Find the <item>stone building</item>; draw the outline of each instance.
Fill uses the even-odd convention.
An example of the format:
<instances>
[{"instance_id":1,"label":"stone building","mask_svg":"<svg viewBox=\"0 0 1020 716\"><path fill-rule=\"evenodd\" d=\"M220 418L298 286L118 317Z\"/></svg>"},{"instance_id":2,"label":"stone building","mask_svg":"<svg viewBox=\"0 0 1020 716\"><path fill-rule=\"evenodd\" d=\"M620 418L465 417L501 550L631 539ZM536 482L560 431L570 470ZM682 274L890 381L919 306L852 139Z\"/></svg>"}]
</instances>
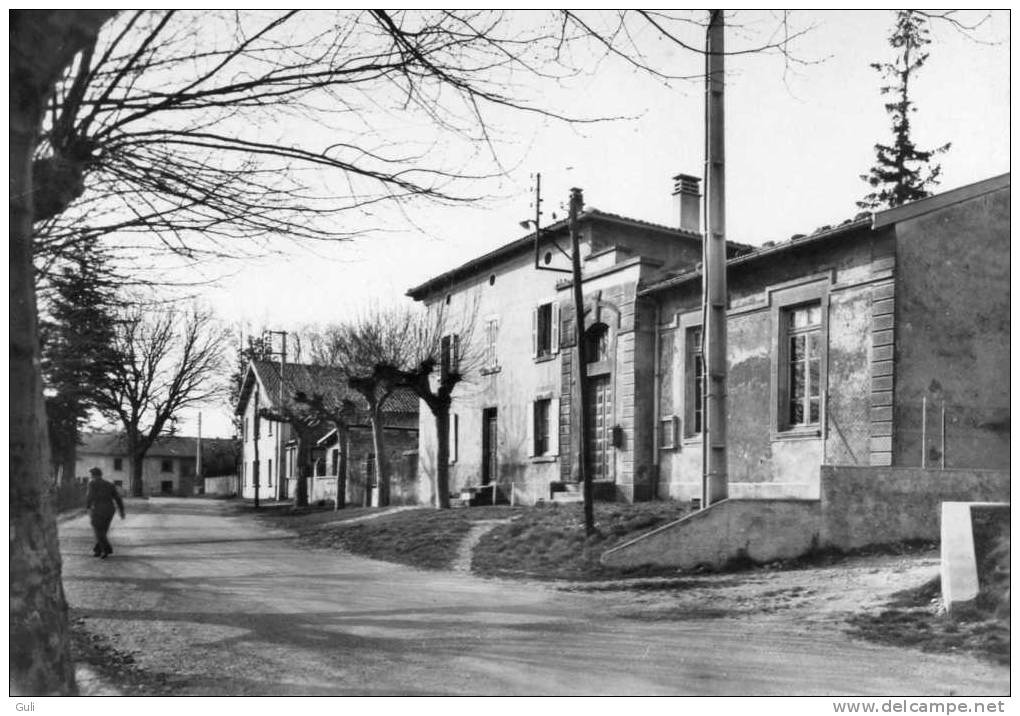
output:
<instances>
[{"instance_id":1,"label":"stone building","mask_svg":"<svg viewBox=\"0 0 1020 716\"><path fill-rule=\"evenodd\" d=\"M185 496L195 494L197 485L195 483L198 443L197 437L168 436L157 439L144 458L142 468L143 495L178 495ZM103 472L104 479L113 483L125 494L130 494L130 462L121 433L91 433L82 435L82 443L77 450L75 475L78 481L88 481L90 468L99 467ZM203 475L228 475L234 473L236 448L234 439L202 438Z\"/></svg>"},{"instance_id":2,"label":"stone building","mask_svg":"<svg viewBox=\"0 0 1020 716\"><path fill-rule=\"evenodd\" d=\"M736 499L819 500L823 466L926 467L996 469L1008 467L1009 419L1009 175L1003 175L895 209L862 216L785 242L753 248L730 243L728 250L728 450L730 495ZM598 495L605 499L697 498L701 497L700 228L697 179L681 176L676 180L677 229L588 209L580 217L583 269L585 358L590 379L590 457ZM569 247L565 221L544 228L537 251L531 234L432 279L407 292L431 310L471 316L470 380L455 389L451 423L450 489L495 483L504 497L531 504L576 479L579 433L571 407L575 400L572 301L568 275L535 268L569 266L556 245ZM429 501L434 481L435 429L424 412L420 436L421 501Z\"/></svg>"},{"instance_id":3,"label":"stone building","mask_svg":"<svg viewBox=\"0 0 1020 716\"><path fill-rule=\"evenodd\" d=\"M346 487L345 498L348 504L364 504L367 490L376 486L375 457L366 403L360 395L349 389L341 372L334 368L295 363L283 364L274 361L255 360L250 362L244 377L235 413L241 420L242 453L240 482L242 496L251 500L256 495L256 440L259 464L259 498L268 500L293 498L299 473L296 433L290 424L265 418L254 420L258 410L278 411L282 395L285 402L296 392L325 396L330 400L350 399L354 405L348 438L341 443L332 426L325 424L313 429L308 436L312 446L310 453L311 464L306 469L309 501L334 500L341 476ZM418 399L408 391L398 391L389 397L384 407L384 440L391 476L391 504L399 504L416 501L416 488L418 433ZM341 457L346 450L346 461Z\"/></svg>"}]
</instances>

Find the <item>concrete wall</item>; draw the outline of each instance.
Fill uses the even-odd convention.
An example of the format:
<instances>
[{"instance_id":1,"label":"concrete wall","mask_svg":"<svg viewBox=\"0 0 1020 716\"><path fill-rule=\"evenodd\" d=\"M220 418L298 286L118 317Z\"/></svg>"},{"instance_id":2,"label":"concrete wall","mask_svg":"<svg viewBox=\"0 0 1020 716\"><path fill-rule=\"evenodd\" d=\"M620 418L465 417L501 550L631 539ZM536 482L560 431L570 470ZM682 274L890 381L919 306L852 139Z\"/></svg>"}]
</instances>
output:
<instances>
[{"instance_id":1,"label":"concrete wall","mask_svg":"<svg viewBox=\"0 0 1020 716\"><path fill-rule=\"evenodd\" d=\"M844 238L758 260L751 266L733 266L729 274L727 419L730 496L735 498L814 499L819 498L818 468L826 463L869 465L871 453L871 409L873 334L872 304L876 281L886 280L880 258L891 251L891 234L861 229ZM701 496L702 437L692 433L686 330L701 323L700 282L694 281L658 295L660 354L670 364L659 366L657 423L672 414L680 418L682 435L676 447L657 446L649 462L658 463L658 495L662 498L688 499ZM822 420L815 430L784 430L778 422L778 357L781 308L804 300L820 300L823 305L823 334L827 337L822 372Z\"/></svg>"},{"instance_id":2,"label":"concrete wall","mask_svg":"<svg viewBox=\"0 0 1020 716\"><path fill-rule=\"evenodd\" d=\"M204 478L204 494L209 495L234 495L237 493L238 479L234 474L227 476L221 476Z\"/></svg>"},{"instance_id":3,"label":"concrete wall","mask_svg":"<svg viewBox=\"0 0 1020 716\"><path fill-rule=\"evenodd\" d=\"M732 560L750 560L760 562L797 557L809 551L817 544L820 513L818 501L782 500L745 500L729 499L717 503L705 510L693 513L678 521L655 530L640 538L608 551L603 555L602 562L608 566L625 567L644 565L672 566L682 569L693 569L701 566L722 567Z\"/></svg>"},{"instance_id":4,"label":"concrete wall","mask_svg":"<svg viewBox=\"0 0 1020 716\"><path fill-rule=\"evenodd\" d=\"M943 451L941 432L941 405L946 404L945 460L948 467L1008 468L1009 462L1010 411L1009 400L1010 364L1010 192L1009 187L896 224L897 273L896 316L897 346L895 382L895 465L920 466L922 453L926 451L929 466L938 465ZM922 447L922 402L926 396L928 404L927 443Z\"/></svg>"},{"instance_id":5,"label":"concrete wall","mask_svg":"<svg viewBox=\"0 0 1020 716\"><path fill-rule=\"evenodd\" d=\"M601 561L608 566L633 567L647 564L690 569L700 566L722 567L735 558L761 562L798 557L820 547L846 551L868 546L915 540L938 540L940 533L939 515L943 501L1009 502L1009 472L988 470L926 470L911 468L823 466L820 471L821 500L727 499L604 553Z\"/></svg>"},{"instance_id":6,"label":"concrete wall","mask_svg":"<svg viewBox=\"0 0 1020 716\"><path fill-rule=\"evenodd\" d=\"M952 469L940 470L926 470L918 468L900 468L825 466L821 470L822 499L821 504L823 527L820 541L823 545L851 549L870 544L879 544L918 539L937 540L940 534L939 519L942 502L1008 502L1010 498L1009 470Z\"/></svg>"}]
</instances>

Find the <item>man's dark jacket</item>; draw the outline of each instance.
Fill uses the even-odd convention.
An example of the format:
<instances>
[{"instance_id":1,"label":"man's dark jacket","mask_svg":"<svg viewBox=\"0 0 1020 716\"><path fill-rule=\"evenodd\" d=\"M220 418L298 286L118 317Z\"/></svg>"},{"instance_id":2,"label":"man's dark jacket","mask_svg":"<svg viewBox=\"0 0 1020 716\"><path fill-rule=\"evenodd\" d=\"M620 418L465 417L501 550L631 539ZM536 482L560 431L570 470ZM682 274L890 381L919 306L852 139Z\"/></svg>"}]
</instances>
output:
<instances>
[{"instance_id":1,"label":"man's dark jacket","mask_svg":"<svg viewBox=\"0 0 1020 716\"><path fill-rule=\"evenodd\" d=\"M123 517L124 509L122 500L115 486L111 483L100 478L89 482L86 497L86 509L91 509L92 516L96 518L106 518L111 519L118 510Z\"/></svg>"}]
</instances>

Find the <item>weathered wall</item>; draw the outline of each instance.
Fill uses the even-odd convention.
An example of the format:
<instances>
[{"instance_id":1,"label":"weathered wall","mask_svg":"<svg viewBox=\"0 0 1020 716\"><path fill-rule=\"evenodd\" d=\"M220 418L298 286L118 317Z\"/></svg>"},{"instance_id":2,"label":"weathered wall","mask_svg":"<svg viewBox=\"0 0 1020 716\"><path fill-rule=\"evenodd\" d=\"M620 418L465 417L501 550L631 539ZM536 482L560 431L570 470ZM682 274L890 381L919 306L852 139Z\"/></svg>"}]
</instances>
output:
<instances>
[{"instance_id":1,"label":"weathered wall","mask_svg":"<svg viewBox=\"0 0 1020 716\"><path fill-rule=\"evenodd\" d=\"M1008 502L1010 498L1009 470L967 469L926 470L918 468L823 466L821 470L821 505L823 526L820 543L846 549L856 548L869 544L879 544L918 539L938 540L941 503L959 501Z\"/></svg>"},{"instance_id":2,"label":"weathered wall","mask_svg":"<svg viewBox=\"0 0 1020 716\"><path fill-rule=\"evenodd\" d=\"M209 495L233 495L237 494L238 478L235 474L234 475L222 476L204 478L204 494Z\"/></svg>"},{"instance_id":3,"label":"weathered wall","mask_svg":"<svg viewBox=\"0 0 1020 716\"><path fill-rule=\"evenodd\" d=\"M673 566L682 569L693 569L701 566L720 567L735 559L749 559L757 563L799 556L809 551L817 543L820 511L818 501L784 500L750 500L728 499L655 530L637 539L608 551L601 557L604 565L622 567L649 565Z\"/></svg>"},{"instance_id":4,"label":"weathered wall","mask_svg":"<svg viewBox=\"0 0 1020 716\"><path fill-rule=\"evenodd\" d=\"M733 266L729 273L730 308L728 314L727 437L730 497L790 498L807 499L819 497L818 469L824 462L869 465L871 448L872 334L872 296L877 279L876 262L891 250L891 235L862 228L838 239L792 249L745 266ZM823 319L828 348L823 368L823 419L816 431L783 431L777 426L776 361L779 337L779 305L802 292L820 296L827 310ZM692 282L657 295L660 305L660 332L673 336L671 372L664 366L659 377L659 411L669 409L689 423L685 330L701 323L699 282ZM701 438L684 425L682 438L674 449L658 449L659 497L685 499L701 496Z\"/></svg>"},{"instance_id":5,"label":"weathered wall","mask_svg":"<svg viewBox=\"0 0 1020 716\"><path fill-rule=\"evenodd\" d=\"M926 451L929 466L938 465L942 456L941 405L946 407L945 461L948 467L1008 468L1009 462L1010 411L1009 402L1010 355L1010 192L1009 187L896 224L897 273L896 317L897 347L895 382L895 465L920 466L922 453ZM927 397L927 443L922 447L922 402Z\"/></svg>"}]
</instances>

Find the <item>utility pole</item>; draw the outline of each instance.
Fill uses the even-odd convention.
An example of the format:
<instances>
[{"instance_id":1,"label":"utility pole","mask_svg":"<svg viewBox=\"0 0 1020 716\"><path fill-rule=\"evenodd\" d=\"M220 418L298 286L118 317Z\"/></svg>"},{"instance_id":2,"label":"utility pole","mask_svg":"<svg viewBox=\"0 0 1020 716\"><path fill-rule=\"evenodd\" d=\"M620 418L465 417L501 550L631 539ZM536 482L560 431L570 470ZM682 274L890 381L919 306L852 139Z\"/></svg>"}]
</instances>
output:
<instances>
[{"instance_id":1,"label":"utility pole","mask_svg":"<svg viewBox=\"0 0 1020 716\"><path fill-rule=\"evenodd\" d=\"M726 354L727 308L725 218L724 72L724 18L722 10L712 10L710 14L706 46L706 230L703 242L703 292L705 377L703 435L703 479L702 506L706 507L727 497L726 398L727 358Z\"/></svg>"},{"instance_id":2,"label":"utility pole","mask_svg":"<svg viewBox=\"0 0 1020 716\"><path fill-rule=\"evenodd\" d=\"M196 447L196 484L204 486L202 464L202 413L199 411L198 418L198 433Z\"/></svg>"},{"instance_id":3,"label":"utility pole","mask_svg":"<svg viewBox=\"0 0 1020 716\"><path fill-rule=\"evenodd\" d=\"M571 246L572 283L575 318L575 355L577 382L578 388L576 416L579 428L579 444L578 459L579 477L583 484L584 516L586 532L591 535L594 531L594 517L592 477L588 460L589 433L590 429L588 422L589 410L588 405L589 399L586 360L584 353L584 311L578 218L583 205L583 197L581 188L571 188L569 208L569 226Z\"/></svg>"}]
</instances>

